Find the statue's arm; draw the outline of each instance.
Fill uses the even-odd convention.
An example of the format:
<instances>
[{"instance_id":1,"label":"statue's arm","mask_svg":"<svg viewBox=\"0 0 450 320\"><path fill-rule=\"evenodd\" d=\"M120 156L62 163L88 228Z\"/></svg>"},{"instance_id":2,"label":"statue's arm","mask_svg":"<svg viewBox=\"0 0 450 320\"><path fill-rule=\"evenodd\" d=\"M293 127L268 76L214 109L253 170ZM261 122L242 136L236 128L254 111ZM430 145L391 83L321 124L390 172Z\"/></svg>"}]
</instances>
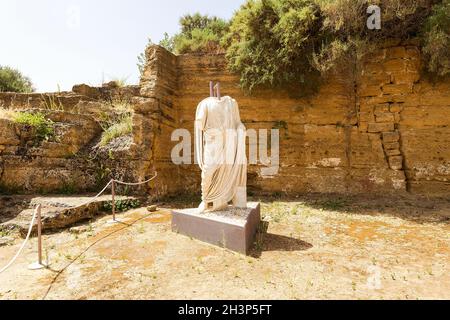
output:
<instances>
[{"instance_id":1,"label":"statue's arm","mask_svg":"<svg viewBox=\"0 0 450 320\"><path fill-rule=\"evenodd\" d=\"M233 107L234 119L236 123L236 128L242 130L246 130L245 126L244 125L241 121L239 109L239 107L237 102L234 98L233 100Z\"/></svg>"}]
</instances>

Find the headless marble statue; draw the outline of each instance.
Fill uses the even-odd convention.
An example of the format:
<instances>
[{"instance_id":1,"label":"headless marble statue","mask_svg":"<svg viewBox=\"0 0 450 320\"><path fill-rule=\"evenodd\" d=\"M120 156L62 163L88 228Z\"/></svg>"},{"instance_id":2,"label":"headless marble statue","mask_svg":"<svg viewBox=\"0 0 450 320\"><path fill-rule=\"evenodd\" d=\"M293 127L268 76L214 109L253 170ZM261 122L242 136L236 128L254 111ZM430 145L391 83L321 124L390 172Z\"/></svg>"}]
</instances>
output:
<instances>
[{"instance_id":1,"label":"headless marble statue","mask_svg":"<svg viewBox=\"0 0 450 320\"><path fill-rule=\"evenodd\" d=\"M227 96L222 98L212 97L203 100L197 107L195 126L195 137L196 157L202 172L202 202L199 207L200 211L219 211L227 208L230 202L236 207L247 208L246 184L247 178L247 163L245 146L246 132L245 126L241 122L237 101Z\"/></svg>"}]
</instances>

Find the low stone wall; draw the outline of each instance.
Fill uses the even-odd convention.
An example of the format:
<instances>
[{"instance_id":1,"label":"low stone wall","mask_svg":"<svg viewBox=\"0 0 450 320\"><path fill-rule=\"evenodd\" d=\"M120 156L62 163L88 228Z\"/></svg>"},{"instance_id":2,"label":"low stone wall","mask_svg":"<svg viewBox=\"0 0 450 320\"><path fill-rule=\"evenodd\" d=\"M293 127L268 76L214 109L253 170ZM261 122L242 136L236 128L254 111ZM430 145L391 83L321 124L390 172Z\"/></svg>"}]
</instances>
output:
<instances>
[{"instance_id":1,"label":"low stone wall","mask_svg":"<svg viewBox=\"0 0 450 320\"><path fill-rule=\"evenodd\" d=\"M132 100L139 96L140 86L118 87L111 83L99 88L82 85L75 85L72 92L65 92L37 94L0 93L0 107L5 110L25 112L39 112L44 114L46 118L52 121L55 134L55 138L49 141L37 141L33 127L19 124L7 119L0 119L0 193L62 193L66 194L100 190L112 178L135 182L141 177L142 169L146 162L133 143L133 137L121 137L106 147L93 148L99 142L102 131L99 121L106 112L114 112L109 105L116 102L132 104ZM148 191L144 188L136 188L131 191Z\"/></svg>"}]
</instances>

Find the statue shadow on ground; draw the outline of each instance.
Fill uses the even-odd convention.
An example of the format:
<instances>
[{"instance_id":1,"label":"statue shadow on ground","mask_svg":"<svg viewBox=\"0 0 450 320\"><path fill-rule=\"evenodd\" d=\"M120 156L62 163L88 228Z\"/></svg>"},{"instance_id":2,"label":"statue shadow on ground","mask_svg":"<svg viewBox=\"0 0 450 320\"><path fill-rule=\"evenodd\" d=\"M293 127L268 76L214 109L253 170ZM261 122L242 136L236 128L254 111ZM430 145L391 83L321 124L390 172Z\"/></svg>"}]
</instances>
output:
<instances>
[{"instance_id":1,"label":"statue shadow on ground","mask_svg":"<svg viewBox=\"0 0 450 320\"><path fill-rule=\"evenodd\" d=\"M265 221L261 221L259 229L256 235L255 243L249 255L252 257L257 258L261 257L263 252L276 251L294 252L295 251L305 251L311 249L313 245L303 240L286 236L269 233L267 232L268 228L269 222Z\"/></svg>"}]
</instances>

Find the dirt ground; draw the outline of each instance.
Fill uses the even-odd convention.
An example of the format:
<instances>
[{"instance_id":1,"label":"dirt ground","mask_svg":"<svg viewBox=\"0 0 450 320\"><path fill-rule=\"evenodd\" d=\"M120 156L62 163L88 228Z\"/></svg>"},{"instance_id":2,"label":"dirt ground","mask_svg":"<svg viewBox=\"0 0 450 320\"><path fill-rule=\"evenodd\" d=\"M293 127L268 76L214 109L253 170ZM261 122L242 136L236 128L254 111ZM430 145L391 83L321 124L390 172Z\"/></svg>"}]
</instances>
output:
<instances>
[{"instance_id":1,"label":"dirt ground","mask_svg":"<svg viewBox=\"0 0 450 320\"><path fill-rule=\"evenodd\" d=\"M241 255L171 232L169 207L189 207L192 201L183 199L163 204L158 212L150 213L144 208L132 210L120 215L122 224L108 224L109 215L86 223L79 234L67 231L44 235L45 260L49 262L49 269L30 271L26 267L36 260L36 238L31 240L15 264L0 276L0 299L450 299L450 200L406 197L396 198L347 197L310 195L306 197L265 200L262 204L262 214L268 225L267 233L258 237L251 256ZM17 252L22 240L17 238L13 245L0 248L0 268Z\"/></svg>"}]
</instances>

